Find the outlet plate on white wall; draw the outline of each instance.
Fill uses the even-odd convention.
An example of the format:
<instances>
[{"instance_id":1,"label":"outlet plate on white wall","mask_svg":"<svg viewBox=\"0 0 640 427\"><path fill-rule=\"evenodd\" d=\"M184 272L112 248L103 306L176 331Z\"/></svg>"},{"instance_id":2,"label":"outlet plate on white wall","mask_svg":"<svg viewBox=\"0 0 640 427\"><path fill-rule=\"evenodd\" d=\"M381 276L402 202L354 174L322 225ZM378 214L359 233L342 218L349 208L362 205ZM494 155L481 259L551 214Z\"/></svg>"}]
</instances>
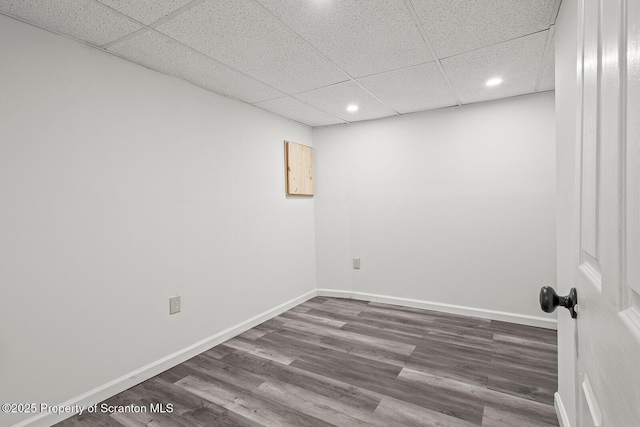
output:
<instances>
[{"instance_id":1,"label":"outlet plate on white wall","mask_svg":"<svg viewBox=\"0 0 640 427\"><path fill-rule=\"evenodd\" d=\"M175 297L170 297L170 315L175 314L181 311L181 300L180 296L173 296Z\"/></svg>"},{"instance_id":2,"label":"outlet plate on white wall","mask_svg":"<svg viewBox=\"0 0 640 427\"><path fill-rule=\"evenodd\" d=\"M353 261L353 268L356 269L360 269L360 258L354 258Z\"/></svg>"}]
</instances>

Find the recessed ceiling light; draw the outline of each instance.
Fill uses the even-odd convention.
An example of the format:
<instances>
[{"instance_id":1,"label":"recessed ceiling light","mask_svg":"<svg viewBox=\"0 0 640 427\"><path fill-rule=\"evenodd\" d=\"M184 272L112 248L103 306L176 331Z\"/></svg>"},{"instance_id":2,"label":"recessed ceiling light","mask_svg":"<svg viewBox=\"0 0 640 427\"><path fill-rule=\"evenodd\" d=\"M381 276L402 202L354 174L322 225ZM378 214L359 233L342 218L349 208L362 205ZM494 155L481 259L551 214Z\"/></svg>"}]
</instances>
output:
<instances>
[{"instance_id":1,"label":"recessed ceiling light","mask_svg":"<svg viewBox=\"0 0 640 427\"><path fill-rule=\"evenodd\" d=\"M502 78L492 78L486 82L486 86L487 86L491 87L496 86L502 83Z\"/></svg>"},{"instance_id":2,"label":"recessed ceiling light","mask_svg":"<svg viewBox=\"0 0 640 427\"><path fill-rule=\"evenodd\" d=\"M352 104L347 107L347 111L351 112L355 112L358 111L359 108L358 105Z\"/></svg>"}]
</instances>

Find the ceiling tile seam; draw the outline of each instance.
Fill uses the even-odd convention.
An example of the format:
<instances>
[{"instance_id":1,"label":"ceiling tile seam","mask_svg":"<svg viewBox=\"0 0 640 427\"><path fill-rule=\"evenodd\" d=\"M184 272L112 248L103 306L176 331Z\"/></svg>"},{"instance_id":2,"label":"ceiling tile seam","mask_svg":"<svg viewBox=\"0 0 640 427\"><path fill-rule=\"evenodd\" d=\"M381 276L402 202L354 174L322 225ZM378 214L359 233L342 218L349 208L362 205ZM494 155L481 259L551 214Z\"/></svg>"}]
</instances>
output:
<instances>
[{"instance_id":1,"label":"ceiling tile seam","mask_svg":"<svg viewBox=\"0 0 640 427\"><path fill-rule=\"evenodd\" d=\"M244 100L235 97L230 95L219 92L210 88L208 88L190 80L185 79L171 74L168 74L150 67L134 62L115 54L115 56L119 57L135 64L142 66L151 70L170 77L178 79L219 96L239 102L243 103L247 105L253 106L253 104ZM258 102L264 102L262 101L255 101Z\"/></svg>"},{"instance_id":2,"label":"ceiling tile seam","mask_svg":"<svg viewBox=\"0 0 640 427\"><path fill-rule=\"evenodd\" d=\"M561 4L562 0L556 0L555 5L554 3L554 8L552 12L550 21L550 25L555 25Z\"/></svg>"},{"instance_id":3,"label":"ceiling tile seam","mask_svg":"<svg viewBox=\"0 0 640 427\"><path fill-rule=\"evenodd\" d=\"M321 89L328 88L352 81L351 79L347 79L342 81L333 83L323 86L311 89L305 90L291 94L290 96L294 96L294 97L299 95L311 92Z\"/></svg>"},{"instance_id":4,"label":"ceiling tile seam","mask_svg":"<svg viewBox=\"0 0 640 427\"><path fill-rule=\"evenodd\" d=\"M94 0L98 5L109 10L114 13L124 17L143 27L141 29L105 44L105 45L100 46L104 48L110 47L112 44L127 40L139 32L145 29L152 29L166 22L196 6L207 0L194 0L168 14L165 16L148 25L124 13L105 4L100 0Z\"/></svg>"},{"instance_id":5,"label":"ceiling tile seam","mask_svg":"<svg viewBox=\"0 0 640 427\"><path fill-rule=\"evenodd\" d=\"M219 64L224 67L240 74L266 86L284 95L290 95L281 89L279 89L252 76L221 61L206 54L167 35L154 28L149 28L149 30L155 32L160 35L169 39L173 42L178 44L193 52L197 54L205 57Z\"/></svg>"},{"instance_id":6,"label":"ceiling tile seam","mask_svg":"<svg viewBox=\"0 0 640 427\"><path fill-rule=\"evenodd\" d=\"M207 0L193 0L170 13L163 17L148 25L150 26L148 27L155 28L167 22L199 5L205 2Z\"/></svg>"},{"instance_id":7,"label":"ceiling tile seam","mask_svg":"<svg viewBox=\"0 0 640 427\"><path fill-rule=\"evenodd\" d=\"M349 120L331 113L330 113L315 105L310 104L297 96L299 95L315 91L315 90L332 87L350 81L349 79L344 81L335 83L324 86L317 88L299 92L295 94L288 96L297 100L317 110L327 114L344 122L347 124L351 123L355 123L357 121L349 121ZM398 113L398 116L408 113ZM368 120L377 120L375 119L365 119ZM357 120L358 122L364 120ZM280 98L273 98L276 99L282 99ZM386 117L392 117L391 115ZM258 102L263 102L262 100Z\"/></svg>"},{"instance_id":8,"label":"ceiling tile seam","mask_svg":"<svg viewBox=\"0 0 640 427\"><path fill-rule=\"evenodd\" d=\"M154 29L141 23L140 24L144 27L128 35L136 34L143 31L154 31L169 38L173 41L186 47L201 55L211 59L228 68L238 72L275 90L283 94L285 96L252 102L248 102L229 95L223 94L202 86L192 81L181 78L174 75L168 74L145 65L141 64L119 55L102 47L64 33L59 32L49 28L44 27L32 22L19 17L2 12L0 12L1 15L40 29L78 43L100 52L105 53L112 56L170 77L176 78L185 82L222 97L246 104L269 112L275 114L254 104L271 100L285 98L293 96L270 86L225 64L175 40ZM310 105L303 101L293 98L313 108L337 119L343 122L337 124L352 123L325 111L315 106ZM314 127L305 123L279 115L278 116L309 127ZM124 38L116 40L119 41Z\"/></svg>"},{"instance_id":9,"label":"ceiling tile seam","mask_svg":"<svg viewBox=\"0 0 640 427\"><path fill-rule=\"evenodd\" d=\"M462 52L440 58L440 60L444 60L471 53L481 50L496 46L516 40L528 37L537 34L549 31L549 27L544 29L520 36L502 41L492 44Z\"/></svg>"},{"instance_id":10,"label":"ceiling tile seam","mask_svg":"<svg viewBox=\"0 0 640 427\"><path fill-rule=\"evenodd\" d=\"M545 91L536 93L536 92L531 91L524 93L497 98L486 100L476 100L465 103L464 106L470 106L475 104L492 103L497 103L503 101L507 101L515 98L533 96L547 92L552 92L551 91ZM444 107L447 108L452 108L450 107Z\"/></svg>"},{"instance_id":11,"label":"ceiling tile seam","mask_svg":"<svg viewBox=\"0 0 640 427\"><path fill-rule=\"evenodd\" d=\"M0 14L52 33L80 43L91 48L148 69L168 76L173 77L220 96L249 105L259 108L261 108L253 104L274 99L279 99L293 96L279 89L273 87L217 60L160 32L154 28L146 25L96 0L93 1L99 5L127 18L144 27L103 46L99 46L60 32L55 31L17 17L0 12ZM179 44L196 53L214 61L219 64L227 68L237 72L274 90L283 94L285 96L252 102L250 102L225 94L216 91L189 80L173 75L165 73L161 71L139 63L106 49L106 47L125 40L144 31L153 31ZM325 111L315 106L312 106L303 101L298 100L315 109L344 122L346 120ZM195 5L201 3L206 0L195 0L189 4ZM311 126L292 119L289 119L307 126Z\"/></svg>"},{"instance_id":12,"label":"ceiling tile seam","mask_svg":"<svg viewBox=\"0 0 640 427\"><path fill-rule=\"evenodd\" d=\"M545 69L547 60L552 42L555 30L555 25L552 25L549 29L547 35L544 51L541 60L541 64L539 69L537 78L534 92L538 92L540 87L540 86Z\"/></svg>"},{"instance_id":13,"label":"ceiling tile seam","mask_svg":"<svg viewBox=\"0 0 640 427\"><path fill-rule=\"evenodd\" d=\"M351 123L351 122L345 119L334 114L328 112L317 106L313 105L310 104L305 101L298 98L295 95L291 95L290 97L314 109L322 112L330 116L347 123Z\"/></svg>"},{"instance_id":14,"label":"ceiling tile seam","mask_svg":"<svg viewBox=\"0 0 640 427\"><path fill-rule=\"evenodd\" d=\"M328 112L317 106L310 104L303 100L296 97L296 95L286 95L286 96L268 99L267 100L257 101L250 104L260 108L257 104L270 101L287 98L291 98L304 104L312 108L328 115L334 118L347 123L352 123L334 114ZM345 81L321 87L322 88L328 87L342 83L346 82ZM316 89L312 89L308 91L299 92L298 94L302 94L316 90L321 88Z\"/></svg>"},{"instance_id":15,"label":"ceiling tile seam","mask_svg":"<svg viewBox=\"0 0 640 427\"><path fill-rule=\"evenodd\" d=\"M152 30L151 28L143 24L140 24L144 26L140 29L126 35L117 39L100 46L96 45L96 47L103 49L107 49L112 46L119 43L126 41L136 36L137 35L146 31Z\"/></svg>"},{"instance_id":16,"label":"ceiling tile seam","mask_svg":"<svg viewBox=\"0 0 640 427\"><path fill-rule=\"evenodd\" d=\"M401 115L401 113L382 100L376 95L351 76L350 77L352 82L359 86L359 87L383 105L395 113L395 115Z\"/></svg>"},{"instance_id":17,"label":"ceiling tile seam","mask_svg":"<svg viewBox=\"0 0 640 427\"><path fill-rule=\"evenodd\" d=\"M128 59L117 54L85 41L74 37L64 33L61 33L51 29L43 27L34 23L15 16L0 12L0 15L13 19L42 30L65 38L72 41L83 45L95 50L112 56L159 73L165 75L181 80L215 94L235 101L244 103L248 105L253 105L253 104L240 99L211 90L191 81L172 75L168 74ZM259 103L263 101L255 101Z\"/></svg>"},{"instance_id":18,"label":"ceiling tile seam","mask_svg":"<svg viewBox=\"0 0 640 427\"><path fill-rule=\"evenodd\" d=\"M217 95L253 106L253 103L242 100L229 95L226 95L204 87L194 82L169 74L163 72L142 64L136 62L119 55L115 52L109 51L101 47L66 34L47 28L26 20L6 13L0 12L0 15L13 19L42 30L62 37L88 47L95 50L112 56L159 73L165 75L181 80ZM146 28L136 31L136 32L148 30L155 30ZM284 92L274 88L273 89L284 94ZM256 103L265 101L267 100L255 101ZM285 94L282 98L289 96ZM255 80L251 76L246 76ZM271 98L275 100L279 98Z\"/></svg>"},{"instance_id":19,"label":"ceiling tile seam","mask_svg":"<svg viewBox=\"0 0 640 427\"><path fill-rule=\"evenodd\" d=\"M261 107L257 105L256 105L251 104L255 107L267 112L275 115L279 117L302 125L311 128L329 126L341 125L345 124L349 124L349 122L345 122L345 121L341 119L339 119L343 121L341 123L337 123L326 125L321 125L315 126L293 119L289 117L283 116L274 112ZM264 101L259 101L262 102L266 102ZM281 98L277 98L275 99L279 99Z\"/></svg>"},{"instance_id":20,"label":"ceiling tile seam","mask_svg":"<svg viewBox=\"0 0 640 427\"><path fill-rule=\"evenodd\" d=\"M124 17L134 22L143 28L112 41L99 47L106 48L110 47L114 44L125 41L141 32L145 30L154 30L156 26L163 24L171 19L188 10L202 3L207 0L195 0L179 8L160 19L148 25L133 18L120 11L109 6L101 2L101 0L94 0L94 2L116 14ZM162 33L156 30L157 32Z\"/></svg>"},{"instance_id":21,"label":"ceiling tile seam","mask_svg":"<svg viewBox=\"0 0 640 427\"><path fill-rule=\"evenodd\" d=\"M98 49L112 53L114 53L105 49L119 43L127 40L133 36L145 31L152 31L191 51L212 61L228 69L238 73L282 94L282 96L254 102L259 102L274 99L284 98L291 95L286 92L260 80L242 71L228 65L200 51L177 40L165 34L154 28L147 26L144 28L122 38L108 44ZM116 56L144 66L144 65L123 57L119 55L115 54ZM253 102L248 102L238 99L238 100L246 103L252 105ZM215 93L219 93L212 90L204 88ZM228 97L230 96L224 95L222 95Z\"/></svg>"},{"instance_id":22,"label":"ceiling tile seam","mask_svg":"<svg viewBox=\"0 0 640 427\"><path fill-rule=\"evenodd\" d=\"M209 59L227 68L266 86L284 95L285 96L267 99L270 100L293 96L294 94L272 86L248 74L202 52L173 38L157 29L156 27L165 23L196 6L203 3L208 0L195 0L177 9L166 16L148 25L138 21L100 2L100 0L93 0L102 6L109 9L118 14L132 20L143 28L117 39L102 46L98 46L99 48L106 49L114 45L128 40L145 31L153 31L192 51ZM346 75L347 79L334 84L342 83L354 79L332 62L341 71ZM320 89L327 86L322 86L310 90ZM252 101L247 103L253 105ZM114 55L121 58L120 55ZM262 102L267 100L265 100L255 102ZM279 22L283 22L276 18ZM296 32L296 36L300 37ZM136 63L135 61L129 61ZM321 111L319 108L315 108Z\"/></svg>"},{"instance_id":23,"label":"ceiling tile seam","mask_svg":"<svg viewBox=\"0 0 640 427\"><path fill-rule=\"evenodd\" d=\"M102 3L98 0L94 0L94 2L105 8L134 22L142 27L142 28L99 47L99 48L106 49L118 43L123 42L145 31L153 31L192 51L205 57L229 69L239 73L274 90L285 95L285 96L270 99L277 99L289 96L295 95L274 87L240 70L234 68L167 35L155 28L165 23L185 12L203 3L208 0L194 0L179 8L162 18L149 25L144 24L125 14ZM332 61L300 35L269 11L259 2L254 1L276 19L286 28L302 40L324 58L331 63L345 75L348 79L334 84L352 81L368 93L378 101L399 115L401 114L392 108L363 86L344 70ZM316 109L341 120L344 120L319 108L312 106ZM310 89L314 90L329 86L328 85ZM205 88L204 89L218 94L219 93L209 89ZM126 59L116 54L119 58ZM253 105L250 101L246 103ZM221 96L230 97L225 95Z\"/></svg>"},{"instance_id":24,"label":"ceiling tile seam","mask_svg":"<svg viewBox=\"0 0 640 427\"><path fill-rule=\"evenodd\" d=\"M97 50L103 52L108 52L99 46L86 41L75 37L65 33L60 32L50 28L45 27L31 21L29 21L20 17L9 14L0 11L0 14L7 17L24 23L47 32L60 36L67 39ZM135 30L134 33L135 33L145 29Z\"/></svg>"},{"instance_id":25,"label":"ceiling tile seam","mask_svg":"<svg viewBox=\"0 0 640 427\"><path fill-rule=\"evenodd\" d=\"M451 83L427 35L423 25L420 20L414 7L410 0L404 0L405 5L409 11L412 17L414 24L417 28L437 66L448 87L458 106L462 105L460 98L453 88Z\"/></svg>"},{"instance_id":26,"label":"ceiling tile seam","mask_svg":"<svg viewBox=\"0 0 640 427\"><path fill-rule=\"evenodd\" d=\"M434 63L435 62L433 59L432 61L428 61L426 62L413 65L406 66L395 69L390 70L376 73L372 74L363 75L355 78L357 80L372 77L379 76L390 73L401 71Z\"/></svg>"},{"instance_id":27,"label":"ceiling tile seam","mask_svg":"<svg viewBox=\"0 0 640 427\"><path fill-rule=\"evenodd\" d=\"M79 42L85 45L100 49L102 47L99 45L93 44L89 42L61 32L42 26L38 24L19 17L4 12L0 12L0 14L27 24L54 34L65 37L65 38ZM138 32L144 30L145 25L130 17L103 4L96 0L93 1L100 6L108 9L116 14L121 16L132 22L137 25L143 27L132 32L116 40L129 36Z\"/></svg>"},{"instance_id":28,"label":"ceiling tile seam","mask_svg":"<svg viewBox=\"0 0 640 427\"><path fill-rule=\"evenodd\" d=\"M297 32L278 17L272 13L263 5L257 0L252 0L277 20L287 29L301 40L318 54L333 65L343 73L349 80L353 82L375 99L389 109L395 112L396 115L400 115L400 113L383 101L377 96L371 92L363 86L352 76L345 70L328 57L321 51L303 37Z\"/></svg>"},{"instance_id":29,"label":"ceiling tile seam","mask_svg":"<svg viewBox=\"0 0 640 427\"><path fill-rule=\"evenodd\" d=\"M194 7L203 3L209 0L193 0L193 1L177 9L166 16L147 26L146 24L140 23L148 29L168 38L176 43L181 45L193 51L210 59L227 68L239 73L271 88L283 94L284 96L274 98L270 98L270 100L293 96L294 94L272 86L248 74L204 53L173 38L157 29L158 26L162 25ZM333 66L334 65L348 77L342 81L334 83L335 84L343 83L352 79L346 72L332 62ZM133 35L131 34L109 44L116 43ZM286 28L294 32L296 36L301 37L296 33L292 29L285 25ZM309 90L315 90L327 86L321 86ZM274 16L280 22L284 25L278 18ZM258 3L258 4L263 8L265 7ZM256 102L262 102L267 100L265 100ZM269 14L273 15L267 10Z\"/></svg>"},{"instance_id":30,"label":"ceiling tile seam","mask_svg":"<svg viewBox=\"0 0 640 427\"><path fill-rule=\"evenodd\" d=\"M98 0L93 0L93 3L98 5L100 7L107 10L111 13L118 15L142 27L141 28L126 35L103 45L94 45L98 47L104 48L109 45L122 39L128 38L137 33L149 27L147 25L119 11L105 4Z\"/></svg>"},{"instance_id":31,"label":"ceiling tile seam","mask_svg":"<svg viewBox=\"0 0 640 427\"><path fill-rule=\"evenodd\" d=\"M268 113L273 114L279 117L280 118L291 121L309 128L313 128L313 126L285 116L280 115L261 107L256 105L252 105L252 106Z\"/></svg>"},{"instance_id":32,"label":"ceiling tile seam","mask_svg":"<svg viewBox=\"0 0 640 427\"><path fill-rule=\"evenodd\" d=\"M222 97L246 104L247 105L253 106L253 103L263 102L267 100L265 100L250 102L243 100L227 94L222 93L207 87L201 85L193 81L171 74L166 73L164 72L148 66L134 61L130 59L120 55L115 52L106 50L91 44L88 44L88 46L99 51L110 55L155 72L180 80L197 87Z\"/></svg>"},{"instance_id":33,"label":"ceiling tile seam","mask_svg":"<svg viewBox=\"0 0 640 427\"><path fill-rule=\"evenodd\" d=\"M256 104L264 102L273 101L279 100L291 97L290 95L285 95L283 96L276 97L274 98L270 98L258 101L255 101L248 103L255 106Z\"/></svg>"}]
</instances>

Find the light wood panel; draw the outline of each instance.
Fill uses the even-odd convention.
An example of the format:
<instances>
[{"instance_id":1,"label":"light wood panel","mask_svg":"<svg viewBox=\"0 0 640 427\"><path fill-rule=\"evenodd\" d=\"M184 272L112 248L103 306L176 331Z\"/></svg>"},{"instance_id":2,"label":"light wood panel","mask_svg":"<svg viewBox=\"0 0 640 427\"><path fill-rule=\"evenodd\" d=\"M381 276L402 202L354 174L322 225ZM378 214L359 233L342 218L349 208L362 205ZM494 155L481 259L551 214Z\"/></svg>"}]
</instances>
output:
<instances>
[{"instance_id":1,"label":"light wood panel","mask_svg":"<svg viewBox=\"0 0 640 427\"><path fill-rule=\"evenodd\" d=\"M311 147L306 146L292 142L284 141L285 149L286 181L286 194L289 196L313 196L314 192L313 159Z\"/></svg>"},{"instance_id":2,"label":"light wood panel","mask_svg":"<svg viewBox=\"0 0 640 427\"><path fill-rule=\"evenodd\" d=\"M352 300L317 297L108 400L111 405L141 405L147 408L153 403L173 404L175 409L172 414L86 414L66 420L60 426L226 426L406 426L457 427L514 425L533 427L558 426L552 396L557 387L557 354L556 331L425 310Z\"/></svg>"}]
</instances>

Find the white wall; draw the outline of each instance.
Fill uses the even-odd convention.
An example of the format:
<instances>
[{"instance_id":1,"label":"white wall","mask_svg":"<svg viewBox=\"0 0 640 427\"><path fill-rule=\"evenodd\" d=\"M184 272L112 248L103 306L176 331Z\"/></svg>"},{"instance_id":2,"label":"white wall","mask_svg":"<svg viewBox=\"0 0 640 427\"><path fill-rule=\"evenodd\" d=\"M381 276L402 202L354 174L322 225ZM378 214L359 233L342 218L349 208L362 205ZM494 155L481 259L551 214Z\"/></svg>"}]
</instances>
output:
<instances>
[{"instance_id":1,"label":"white wall","mask_svg":"<svg viewBox=\"0 0 640 427\"><path fill-rule=\"evenodd\" d=\"M550 92L535 95L349 125L315 129L313 133L316 164L316 247L318 287L377 294L515 313L521 315L543 316L538 301L539 287L556 281L555 202L555 151L554 94ZM361 257L361 270L352 270L352 257Z\"/></svg>"},{"instance_id":2,"label":"white wall","mask_svg":"<svg viewBox=\"0 0 640 427\"><path fill-rule=\"evenodd\" d=\"M576 72L576 64L578 52L577 41L578 6L576 0L563 0L555 26L556 58L556 126L557 148L557 254L558 261L557 282L557 292L561 295L567 295L574 284L574 275L575 267L578 263L578 252L574 246L574 237L578 232L576 224L580 223L577 217L575 186L575 169L577 137L576 126L577 99L579 95ZM558 347L559 393L571 426L576 426L576 366L575 330L576 321L568 316L558 316Z\"/></svg>"},{"instance_id":3,"label":"white wall","mask_svg":"<svg viewBox=\"0 0 640 427\"><path fill-rule=\"evenodd\" d=\"M0 402L32 402L57 404L97 387L315 288L314 200L284 198L283 139L311 145L311 129L24 24L0 15L0 300ZM176 293L182 295L182 313L169 317L168 298ZM0 425L7 425L28 417L0 414Z\"/></svg>"}]
</instances>

